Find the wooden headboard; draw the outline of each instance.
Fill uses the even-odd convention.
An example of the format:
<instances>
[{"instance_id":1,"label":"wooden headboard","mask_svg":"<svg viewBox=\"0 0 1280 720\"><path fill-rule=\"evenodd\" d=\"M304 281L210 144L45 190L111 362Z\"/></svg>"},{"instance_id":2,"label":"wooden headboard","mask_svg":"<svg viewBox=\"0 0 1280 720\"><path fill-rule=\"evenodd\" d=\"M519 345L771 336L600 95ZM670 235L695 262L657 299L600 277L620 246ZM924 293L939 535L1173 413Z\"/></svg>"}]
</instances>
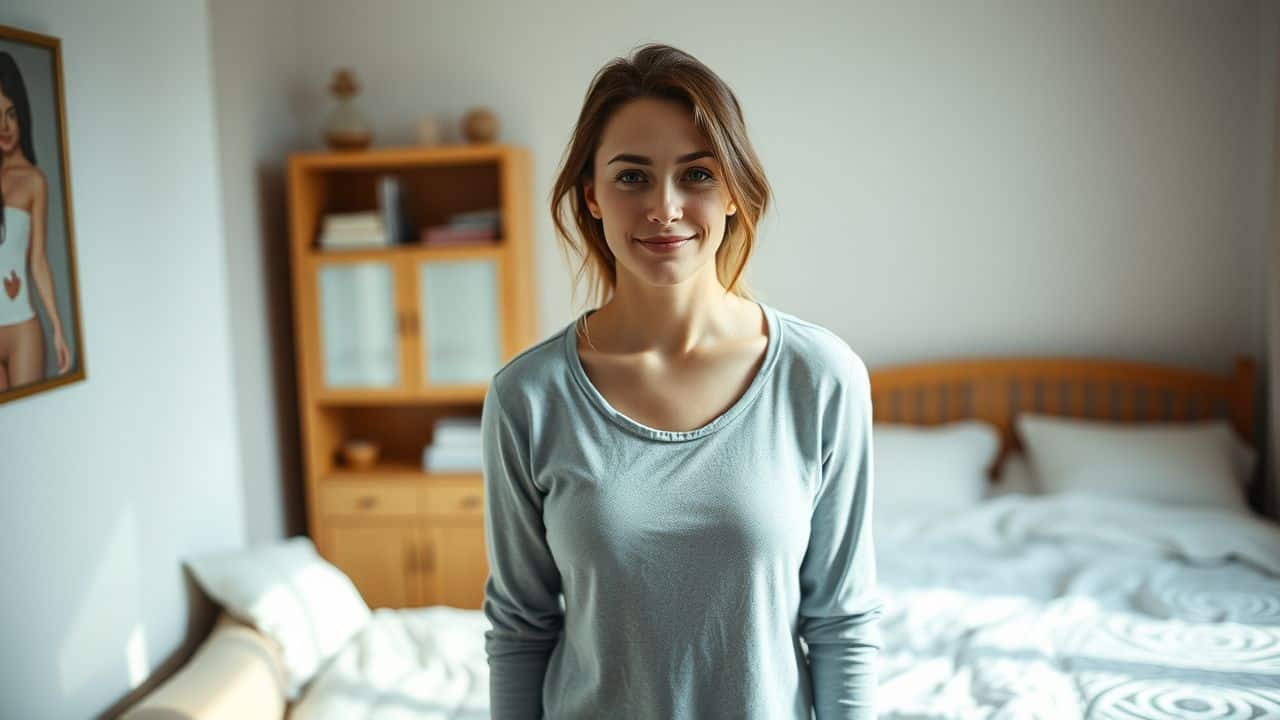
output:
<instances>
[{"instance_id":1,"label":"wooden headboard","mask_svg":"<svg viewBox=\"0 0 1280 720\"><path fill-rule=\"evenodd\" d=\"M1229 420L1244 441L1255 447L1255 363L1250 357L1238 356L1232 374L1221 375L1154 364L1112 360L1075 358L1020 358L962 359L869 369L875 421L929 426L969 418L990 421L1001 433L1001 452L991 470L993 477L1007 453L1020 447L1012 422L1019 412L1120 421L1170 421L1221 418Z\"/></svg>"}]
</instances>

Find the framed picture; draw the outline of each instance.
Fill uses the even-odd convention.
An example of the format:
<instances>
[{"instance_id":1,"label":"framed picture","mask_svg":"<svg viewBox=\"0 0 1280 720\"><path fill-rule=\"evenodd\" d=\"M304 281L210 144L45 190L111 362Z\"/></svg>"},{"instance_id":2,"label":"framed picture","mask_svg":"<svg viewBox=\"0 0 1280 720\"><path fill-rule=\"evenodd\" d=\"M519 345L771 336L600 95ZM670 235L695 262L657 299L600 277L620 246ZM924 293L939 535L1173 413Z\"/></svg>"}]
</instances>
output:
<instances>
[{"instance_id":1,"label":"framed picture","mask_svg":"<svg viewBox=\"0 0 1280 720\"><path fill-rule=\"evenodd\" d=\"M74 249L62 62L59 39L0 25L0 266L0 404L86 378Z\"/></svg>"}]
</instances>

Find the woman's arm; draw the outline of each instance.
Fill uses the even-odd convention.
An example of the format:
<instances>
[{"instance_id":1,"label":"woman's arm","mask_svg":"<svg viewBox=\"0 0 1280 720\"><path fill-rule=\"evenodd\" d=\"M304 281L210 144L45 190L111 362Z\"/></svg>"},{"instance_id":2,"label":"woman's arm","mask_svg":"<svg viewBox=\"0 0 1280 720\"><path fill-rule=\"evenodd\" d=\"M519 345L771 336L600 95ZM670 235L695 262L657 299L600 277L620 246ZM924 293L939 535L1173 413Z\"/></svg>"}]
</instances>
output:
<instances>
[{"instance_id":1,"label":"woman's arm","mask_svg":"<svg viewBox=\"0 0 1280 720\"><path fill-rule=\"evenodd\" d=\"M485 540L490 571L485 590L484 611L493 628L486 632L486 649L490 670L490 712L493 719L542 718L542 691L548 663L563 626L563 612L560 605L561 579L547 543L542 512L544 492L534 484L528 460L528 444L523 433L504 411L500 401L496 378L491 381L482 409L483 469L485 492Z\"/></svg>"},{"instance_id":2,"label":"woman's arm","mask_svg":"<svg viewBox=\"0 0 1280 720\"><path fill-rule=\"evenodd\" d=\"M62 324L56 302L56 294L47 253L46 231L47 197L47 185L43 174L38 169L33 172L33 201L30 213L31 221L31 269L35 286L51 323L59 373L65 371L71 362L65 343Z\"/></svg>"},{"instance_id":3,"label":"woman's arm","mask_svg":"<svg viewBox=\"0 0 1280 720\"><path fill-rule=\"evenodd\" d=\"M57 311L55 292L46 249L46 214L47 198L46 183L42 174L37 171L33 176L34 189L31 213L31 265L35 284L56 335L62 333L62 324Z\"/></svg>"},{"instance_id":4,"label":"woman's arm","mask_svg":"<svg viewBox=\"0 0 1280 720\"><path fill-rule=\"evenodd\" d=\"M853 719L873 720L877 683L876 660L882 644L878 620L884 610L877 588L871 517L873 484L872 413L869 376L863 361L850 351L850 362L836 398L824 412L822 478L812 519L809 545L801 569L800 631L809 649L809 662L817 720Z\"/></svg>"}]
</instances>

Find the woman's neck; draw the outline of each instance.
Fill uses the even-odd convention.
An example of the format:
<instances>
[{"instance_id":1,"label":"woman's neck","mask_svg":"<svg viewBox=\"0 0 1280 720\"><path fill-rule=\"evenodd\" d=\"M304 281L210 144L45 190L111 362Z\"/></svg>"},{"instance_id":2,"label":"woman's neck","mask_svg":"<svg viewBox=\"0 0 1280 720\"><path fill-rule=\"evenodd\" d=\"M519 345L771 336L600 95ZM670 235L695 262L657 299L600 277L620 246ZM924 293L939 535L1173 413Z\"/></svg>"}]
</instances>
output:
<instances>
[{"instance_id":1,"label":"woman's neck","mask_svg":"<svg viewBox=\"0 0 1280 720\"><path fill-rule=\"evenodd\" d=\"M725 290L717 281L713 286L707 283L690 286L642 286L624 281L622 275L610 301L590 316L588 322L593 346L606 352L624 354L653 352L672 357L687 355L706 345L742 336L749 301Z\"/></svg>"}]
</instances>

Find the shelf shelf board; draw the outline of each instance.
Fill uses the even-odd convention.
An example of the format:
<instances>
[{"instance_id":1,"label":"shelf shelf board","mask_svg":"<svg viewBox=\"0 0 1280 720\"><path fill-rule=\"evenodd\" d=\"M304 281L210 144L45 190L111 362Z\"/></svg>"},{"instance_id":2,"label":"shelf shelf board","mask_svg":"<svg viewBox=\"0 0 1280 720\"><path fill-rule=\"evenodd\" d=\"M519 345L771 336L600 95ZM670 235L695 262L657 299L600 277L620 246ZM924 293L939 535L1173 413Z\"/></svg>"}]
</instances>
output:
<instances>
[{"instance_id":1,"label":"shelf shelf board","mask_svg":"<svg viewBox=\"0 0 1280 720\"><path fill-rule=\"evenodd\" d=\"M372 467L364 468L337 467L323 474L323 481L365 481L369 480L382 481L438 482L463 481L472 483L483 476L479 470L472 472L428 472L418 463L405 459L392 458L380 461Z\"/></svg>"},{"instance_id":2,"label":"shelf shelf board","mask_svg":"<svg viewBox=\"0 0 1280 720\"><path fill-rule=\"evenodd\" d=\"M347 169L361 171L377 168L391 168L407 166L439 166L496 162L519 149L500 143L471 144L467 143L452 143L434 146L406 146L376 147L358 151L319 151L298 153L291 156L290 162L300 169L315 170L340 170Z\"/></svg>"},{"instance_id":3,"label":"shelf shelf board","mask_svg":"<svg viewBox=\"0 0 1280 720\"><path fill-rule=\"evenodd\" d=\"M330 263L355 262L372 260L383 261L402 259L426 261L439 261L485 259L493 259L501 257L505 250L505 245L500 242L469 245L445 246L436 247L411 244L399 245L379 248L359 249L325 250L312 247L305 252L305 258L320 263Z\"/></svg>"},{"instance_id":4,"label":"shelf shelf board","mask_svg":"<svg viewBox=\"0 0 1280 720\"><path fill-rule=\"evenodd\" d=\"M327 390L316 394L315 401L320 407L375 407L398 406L447 405L482 403L487 389L487 382L475 385L464 385L411 391L394 389L378 390L361 389L357 390Z\"/></svg>"}]
</instances>

